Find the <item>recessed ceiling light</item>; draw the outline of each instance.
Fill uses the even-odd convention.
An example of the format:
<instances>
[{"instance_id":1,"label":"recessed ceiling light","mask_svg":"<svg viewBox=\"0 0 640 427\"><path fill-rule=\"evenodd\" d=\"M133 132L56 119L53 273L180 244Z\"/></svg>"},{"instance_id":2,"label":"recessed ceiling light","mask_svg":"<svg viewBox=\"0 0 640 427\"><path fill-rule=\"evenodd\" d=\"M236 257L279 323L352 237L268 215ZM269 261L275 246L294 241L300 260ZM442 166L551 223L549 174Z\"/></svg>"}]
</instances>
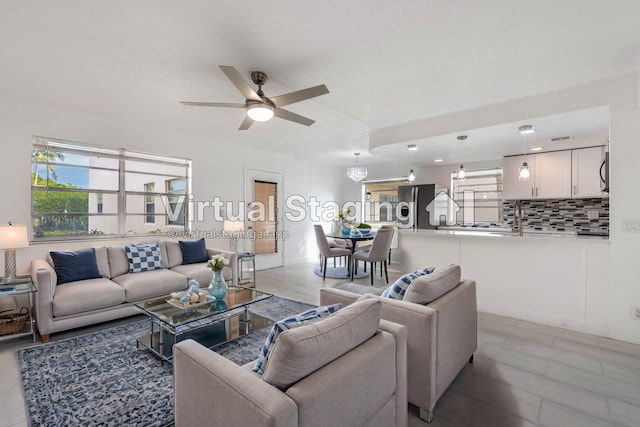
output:
<instances>
[{"instance_id":1,"label":"recessed ceiling light","mask_svg":"<svg viewBox=\"0 0 640 427\"><path fill-rule=\"evenodd\" d=\"M407 146L408 150L411 151L417 151L418 149L416 144L410 144L408 145Z\"/></svg>"},{"instance_id":2,"label":"recessed ceiling light","mask_svg":"<svg viewBox=\"0 0 640 427\"><path fill-rule=\"evenodd\" d=\"M438 158L434 160L434 162L439 163L439 162L443 162L443 159L439 158Z\"/></svg>"},{"instance_id":3,"label":"recessed ceiling light","mask_svg":"<svg viewBox=\"0 0 640 427\"><path fill-rule=\"evenodd\" d=\"M543 149L543 147L533 147L532 146L531 151L535 152L544 150Z\"/></svg>"}]
</instances>

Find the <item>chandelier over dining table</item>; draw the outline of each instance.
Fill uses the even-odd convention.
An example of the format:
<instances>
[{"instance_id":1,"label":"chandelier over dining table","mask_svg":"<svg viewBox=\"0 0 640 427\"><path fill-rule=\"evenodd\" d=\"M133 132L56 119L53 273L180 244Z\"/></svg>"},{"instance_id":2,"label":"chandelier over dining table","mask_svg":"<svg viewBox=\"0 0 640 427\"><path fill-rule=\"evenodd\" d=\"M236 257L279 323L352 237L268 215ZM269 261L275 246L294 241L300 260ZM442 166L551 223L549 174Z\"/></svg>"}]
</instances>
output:
<instances>
[{"instance_id":1,"label":"chandelier over dining table","mask_svg":"<svg viewBox=\"0 0 640 427\"><path fill-rule=\"evenodd\" d=\"M360 167L358 164L358 157L361 153L357 152L353 154L356 156L356 165L352 167L347 168L347 176L355 182L359 182L363 180L367 175L367 167Z\"/></svg>"}]
</instances>

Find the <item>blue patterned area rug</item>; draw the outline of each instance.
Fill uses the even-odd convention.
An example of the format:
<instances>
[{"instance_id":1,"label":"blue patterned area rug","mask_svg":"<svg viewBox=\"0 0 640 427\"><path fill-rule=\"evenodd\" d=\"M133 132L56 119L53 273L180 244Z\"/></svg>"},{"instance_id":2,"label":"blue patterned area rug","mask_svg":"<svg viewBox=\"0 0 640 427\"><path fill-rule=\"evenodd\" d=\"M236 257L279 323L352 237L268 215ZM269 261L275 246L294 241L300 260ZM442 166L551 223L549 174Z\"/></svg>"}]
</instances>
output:
<instances>
[{"instance_id":1,"label":"blue patterned area rug","mask_svg":"<svg viewBox=\"0 0 640 427\"><path fill-rule=\"evenodd\" d=\"M348 271L346 267L327 267L326 278L339 279L350 279ZM368 277L370 273L366 272L361 269L359 269L358 273L354 275L354 279L358 279ZM314 269L314 273L322 278L323 274L319 267Z\"/></svg>"},{"instance_id":2,"label":"blue patterned area rug","mask_svg":"<svg viewBox=\"0 0 640 427\"><path fill-rule=\"evenodd\" d=\"M156 357L141 347L136 349L135 338L147 334L150 328L148 319L68 339L18 350L17 354L28 417L31 426L169 426L173 425L173 376L170 364L161 365ZM212 349L240 365L255 360L270 328L263 328ZM275 321L306 310L314 306L275 296L252 305L251 312Z\"/></svg>"}]
</instances>

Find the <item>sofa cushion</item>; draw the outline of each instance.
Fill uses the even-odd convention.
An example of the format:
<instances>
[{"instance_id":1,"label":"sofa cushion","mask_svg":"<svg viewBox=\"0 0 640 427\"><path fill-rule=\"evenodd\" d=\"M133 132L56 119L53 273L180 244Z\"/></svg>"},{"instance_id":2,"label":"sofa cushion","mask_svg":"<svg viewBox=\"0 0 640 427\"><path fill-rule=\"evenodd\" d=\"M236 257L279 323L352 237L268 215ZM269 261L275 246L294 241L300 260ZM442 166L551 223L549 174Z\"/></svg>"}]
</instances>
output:
<instances>
[{"instance_id":1,"label":"sofa cushion","mask_svg":"<svg viewBox=\"0 0 640 427\"><path fill-rule=\"evenodd\" d=\"M124 274L128 273L129 269L129 265L126 252L124 246L113 246L111 247L107 247L107 251L110 271L111 278Z\"/></svg>"},{"instance_id":2,"label":"sofa cushion","mask_svg":"<svg viewBox=\"0 0 640 427\"><path fill-rule=\"evenodd\" d=\"M341 304L335 304L327 306L317 307L297 315L288 317L277 322L273 325L267 338L260 351L259 356L253 368L253 371L262 374L267 365L269 354L273 349L276 343L278 338L283 331L312 323L330 315L341 308Z\"/></svg>"},{"instance_id":3,"label":"sofa cushion","mask_svg":"<svg viewBox=\"0 0 640 427\"><path fill-rule=\"evenodd\" d=\"M186 280L195 280L199 283L201 288L208 286L211 281L213 277L213 271L206 267L206 263L200 263L196 264L178 265L170 269L188 278ZM223 273L223 278L227 279Z\"/></svg>"},{"instance_id":4,"label":"sofa cushion","mask_svg":"<svg viewBox=\"0 0 640 427\"><path fill-rule=\"evenodd\" d=\"M56 272L58 285L71 282L97 278L101 277L96 258L96 252L94 248L85 249L73 252L60 252L52 251L50 254L54 264L54 268Z\"/></svg>"},{"instance_id":5,"label":"sofa cushion","mask_svg":"<svg viewBox=\"0 0 640 427\"><path fill-rule=\"evenodd\" d=\"M164 268L160 248L158 243L151 243L147 244L142 244L130 246L125 246L125 250L129 266L129 273L134 273L162 269Z\"/></svg>"},{"instance_id":6,"label":"sofa cushion","mask_svg":"<svg viewBox=\"0 0 640 427\"><path fill-rule=\"evenodd\" d=\"M430 274L417 278L411 282L411 284L406 292L404 299L406 301L425 305L437 299L457 286L460 281L461 275L461 270L459 265L451 264L437 269Z\"/></svg>"},{"instance_id":7,"label":"sofa cushion","mask_svg":"<svg viewBox=\"0 0 640 427\"><path fill-rule=\"evenodd\" d=\"M386 288L382 294L383 297L400 300L403 300L407 289L408 289L414 279L431 273L434 269L427 267L427 268L403 275L387 288Z\"/></svg>"},{"instance_id":8,"label":"sofa cushion","mask_svg":"<svg viewBox=\"0 0 640 427\"><path fill-rule=\"evenodd\" d=\"M167 295L172 292L179 291L187 289L187 280L185 276L167 269L162 269L158 270L151 270L143 273L135 274L124 274L111 279L120 285L125 290L125 299L128 303L163 295Z\"/></svg>"},{"instance_id":9,"label":"sofa cushion","mask_svg":"<svg viewBox=\"0 0 640 427\"><path fill-rule=\"evenodd\" d=\"M192 241L179 241L180 248L182 256L182 264L186 265L198 263L207 262L209 258L208 255L205 240L204 238L198 240Z\"/></svg>"},{"instance_id":10,"label":"sofa cushion","mask_svg":"<svg viewBox=\"0 0 640 427\"><path fill-rule=\"evenodd\" d=\"M370 286L371 285L364 285L356 283L351 282L347 282L334 286L335 289L337 289L361 295L368 294L380 295L383 293L383 289Z\"/></svg>"},{"instance_id":11,"label":"sofa cushion","mask_svg":"<svg viewBox=\"0 0 640 427\"><path fill-rule=\"evenodd\" d=\"M71 315L116 306L125 302L125 292L123 288L110 280L103 278L96 278L62 284L56 287L56 290L52 305L54 317Z\"/></svg>"},{"instance_id":12,"label":"sofa cushion","mask_svg":"<svg viewBox=\"0 0 640 427\"><path fill-rule=\"evenodd\" d=\"M325 318L311 324L283 331L280 335L270 355L263 377L266 382L282 389L286 388L331 362L362 343L375 334L379 326L381 305L377 299L365 299L354 303Z\"/></svg>"},{"instance_id":13,"label":"sofa cushion","mask_svg":"<svg viewBox=\"0 0 640 427\"><path fill-rule=\"evenodd\" d=\"M161 241L161 249L163 249L163 260L167 268L172 268L179 265L182 265L182 254L179 243L175 241L166 241Z\"/></svg>"}]
</instances>

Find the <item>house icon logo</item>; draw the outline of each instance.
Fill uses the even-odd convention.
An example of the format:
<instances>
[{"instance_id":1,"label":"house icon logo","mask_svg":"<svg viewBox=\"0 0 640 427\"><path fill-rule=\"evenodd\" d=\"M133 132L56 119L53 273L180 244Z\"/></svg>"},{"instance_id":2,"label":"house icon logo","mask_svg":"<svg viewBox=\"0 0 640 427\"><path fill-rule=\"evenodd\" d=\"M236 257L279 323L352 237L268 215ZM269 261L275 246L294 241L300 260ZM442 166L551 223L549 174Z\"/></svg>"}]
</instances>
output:
<instances>
[{"instance_id":1,"label":"house icon logo","mask_svg":"<svg viewBox=\"0 0 640 427\"><path fill-rule=\"evenodd\" d=\"M444 191L440 191L434 198L425 208L429 215L429 222L431 226L456 225L457 212L460 210L460 206Z\"/></svg>"}]
</instances>

